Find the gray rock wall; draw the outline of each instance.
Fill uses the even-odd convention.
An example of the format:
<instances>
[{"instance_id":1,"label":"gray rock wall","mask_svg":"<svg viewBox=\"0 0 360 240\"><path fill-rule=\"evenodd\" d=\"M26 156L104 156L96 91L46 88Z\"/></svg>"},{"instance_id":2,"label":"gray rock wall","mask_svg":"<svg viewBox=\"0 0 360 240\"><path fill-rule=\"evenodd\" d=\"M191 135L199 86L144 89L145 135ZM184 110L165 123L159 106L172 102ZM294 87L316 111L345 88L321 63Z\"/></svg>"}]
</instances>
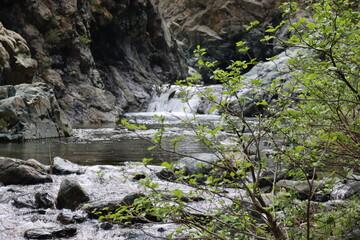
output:
<instances>
[{"instance_id":1,"label":"gray rock wall","mask_svg":"<svg viewBox=\"0 0 360 240\"><path fill-rule=\"evenodd\" d=\"M38 62L36 81L44 82L53 87L56 98L69 120L73 123L114 121L118 109L122 108L132 112L145 109L155 85L183 78L187 69L175 46L171 44L171 37L165 34L164 25L157 10L149 0L125 0L121 1L109 0L75 0L47 1L43 0L35 1L0 1L0 21L8 28L20 33L28 42L33 56ZM18 21L12 21L15 17ZM6 84L14 84L13 81Z\"/></svg>"},{"instance_id":2,"label":"gray rock wall","mask_svg":"<svg viewBox=\"0 0 360 240\"><path fill-rule=\"evenodd\" d=\"M219 61L219 66L223 67L227 66L230 60L241 59L246 59L249 55L238 53L235 42L243 41L250 47L249 56L262 60L273 55L273 47L259 42L265 35L264 31L266 26L270 24L277 25L280 20L280 13L277 7L283 1L267 0L154 0L161 12L168 28L171 34L187 59L190 65L196 65L192 59L193 51L198 44L207 50L208 60L215 60ZM245 30L253 21L259 21L258 25L249 31Z\"/></svg>"},{"instance_id":3,"label":"gray rock wall","mask_svg":"<svg viewBox=\"0 0 360 240\"><path fill-rule=\"evenodd\" d=\"M6 28L16 31L28 42L30 51L38 66L35 72L31 61L23 60L15 61L29 71L23 71L22 76L4 79L0 84L16 84L22 82L30 82L35 73L34 81L47 83L52 88L61 108L72 124L86 122L95 123L113 121L120 108L130 111L138 111L145 110L156 86L165 83L170 83L186 77L187 65L195 65L192 56L193 49L198 45L208 49L209 60L219 60L219 66L226 66L230 59L247 58L238 53L234 43L240 40L246 41L252 49L250 55L261 59L273 55L273 48L255 42L263 37L263 30L265 26L276 22L276 6L282 1L266 0L209 0L124 0L120 1L110 0L68 0L10 1L0 0L0 20ZM261 24L249 32L244 29L254 20L258 20ZM3 66L5 74L9 67Z\"/></svg>"}]
</instances>

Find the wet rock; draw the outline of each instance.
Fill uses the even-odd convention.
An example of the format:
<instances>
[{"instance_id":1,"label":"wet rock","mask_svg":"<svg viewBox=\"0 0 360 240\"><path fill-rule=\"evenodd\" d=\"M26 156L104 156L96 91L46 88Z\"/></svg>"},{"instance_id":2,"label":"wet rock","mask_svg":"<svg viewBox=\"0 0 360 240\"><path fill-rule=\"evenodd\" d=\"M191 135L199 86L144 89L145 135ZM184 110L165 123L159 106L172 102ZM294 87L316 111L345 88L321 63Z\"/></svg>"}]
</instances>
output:
<instances>
[{"instance_id":1,"label":"wet rock","mask_svg":"<svg viewBox=\"0 0 360 240\"><path fill-rule=\"evenodd\" d=\"M146 178L146 175L144 174L137 174L133 177L133 181L138 181Z\"/></svg>"},{"instance_id":2,"label":"wet rock","mask_svg":"<svg viewBox=\"0 0 360 240\"><path fill-rule=\"evenodd\" d=\"M23 164L24 161L19 160L10 158L0 157L0 182L6 185L14 184L23 185L37 184L49 182L52 182L52 178L47 174L36 169L30 166Z\"/></svg>"},{"instance_id":3,"label":"wet rock","mask_svg":"<svg viewBox=\"0 0 360 240\"><path fill-rule=\"evenodd\" d=\"M173 181L177 179L177 177L174 173L174 172L164 168L160 171L156 173L156 176L160 179L169 181Z\"/></svg>"},{"instance_id":4,"label":"wet rock","mask_svg":"<svg viewBox=\"0 0 360 240\"><path fill-rule=\"evenodd\" d=\"M129 206L133 204L134 204L135 200L137 200L139 198L145 197L145 195L141 193L133 193L128 195L123 198L122 203L124 205Z\"/></svg>"},{"instance_id":5,"label":"wet rock","mask_svg":"<svg viewBox=\"0 0 360 240\"><path fill-rule=\"evenodd\" d=\"M165 199L170 199L174 198L179 199L183 202L186 203L194 202L198 202L205 201L205 198L204 198L200 196L187 196L179 197L181 198L174 196L176 195L168 194L164 194L163 197Z\"/></svg>"},{"instance_id":6,"label":"wet rock","mask_svg":"<svg viewBox=\"0 0 360 240\"><path fill-rule=\"evenodd\" d=\"M53 175L54 174L60 175L75 174L82 174L85 172L84 168L74 163L70 162L70 161L59 157L55 157L53 160L53 163L51 167Z\"/></svg>"},{"instance_id":7,"label":"wet rock","mask_svg":"<svg viewBox=\"0 0 360 240\"><path fill-rule=\"evenodd\" d=\"M121 200L101 201L93 202L83 205L83 208L90 218L96 218L96 219L100 216L110 214L108 213L114 212L120 207L126 205L124 206L129 206L133 204L135 200L141 197L144 197L145 195L141 193L134 193L126 196L122 199ZM96 215L95 212L99 212Z\"/></svg>"},{"instance_id":8,"label":"wet rock","mask_svg":"<svg viewBox=\"0 0 360 240\"><path fill-rule=\"evenodd\" d=\"M15 86L16 95L0 100L0 132L2 141L19 140L24 140L44 138L67 136L71 135L71 127L59 106L52 90L49 86L43 83L36 83L32 84L22 84ZM0 88L9 88L6 86L4 87L0 86Z\"/></svg>"},{"instance_id":9,"label":"wet rock","mask_svg":"<svg viewBox=\"0 0 360 240\"><path fill-rule=\"evenodd\" d=\"M31 221L36 222L39 216L40 215L45 215L47 213L46 210L41 209L37 209L35 210L34 210L23 213L23 215L33 215Z\"/></svg>"},{"instance_id":10,"label":"wet rock","mask_svg":"<svg viewBox=\"0 0 360 240\"><path fill-rule=\"evenodd\" d=\"M57 208L60 209L66 208L69 209L74 210L82 204L90 200L89 196L88 195L77 181L72 179L63 179L60 185L60 187L56 201L57 201Z\"/></svg>"},{"instance_id":11,"label":"wet rock","mask_svg":"<svg viewBox=\"0 0 360 240\"><path fill-rule=\"evenodd\" d=\"M331 199L331 195L327 193L316 193L314 196L314 201L319 202L326 202L330 200Z\"/></svg>"},{"instance_id":12,"label":"wet rock","mask_svg":"<svg viewBox=\"0 0 360 240\"><path fill-rule=\"evenodd\" d=\"M57 217L57 220L63 224L65 225L77 223L81 223L85 221L87 217L82 214L75 212L63 210Z\"/></svg>"},{"instance_id":13,"label":"wet rock","mask_svg":"<svg viewBox=\"0 0 360 240\"><path fill-rule=\"evenodd\" d=\"M175 168L183 170L185 175L204 174L208 173L214 168L214 164L219 161L219 157L214 154L210 153L201 153L197 154L193 154L192 157L185 157L180 159L176 165L175 163Z\"/></svg>"},{"instance_id":14,"label":"wet rock","mask_svg":"<svg viewBox=\"0 0 360 240\"><path fill-rule=\"evenodd\" d=\"M122 199L121 200L101 201L92 202L84 204L82 207L83 210L87 213L89 218L92 219L97 219L100 217L98 216L106 215L112 212L114 212L123 204Z\"/></svg>"},{"instance_id":15,"label":"wet rock","mask_svg":"<svg viewBox=\"0 0 360 240\"><path fill-rule=\"evenodd\" d=\"M350 199L355 196L360 196L360 183L359 179L357 180L347 180L343 182L338 182L333 186L333 190L330 195L330 198L333 200L343 200Z\"/></svg>"},{"instance_id":16,"label":"wet rock","mask_svg":"<svg viewBox=\"0 0 360 240\"><path fill-rule=\"evenodd\" d=\"M16 91L13 85L5 85L0 88L0 100L15 96L16 92Z\"/></svg>"},{"instance_id":17,"label":"wet rock","mask_svg":"<svg viewBox=\"0 0 360 240\"><path fill-rule=\"evenodd\" d=\"M270 190L274 184L275 172L271 171L266 171L262 173L261 174L258 183L259 188L271 187ZM289 177L287 173L281 172L277 172L276 174L276 178L275 183L283 179L291 179L291 177Z\"/></svg>"},{"instance_id":18,"label":"wet rock","mask_svg":"<svg viewBox=\"0 0 360 240\"><path fill-rule=\"evenodd\" d=\"M77 229L75 226L69 226L63 227L57 226L59 227L41 228L30 229L26 231L25 230L24 236L25 238L30 239L51 239L64 238L68 238L72 237L76 235Z\"/></svg>"},{"instance_id":19,"label":"wet rock","mask_svg":"<svg viewBox=\"0 0 360 240\"><path fill-rule=\"evenodd\" d=\"M100 228L104 230L109 230L113 228L113 224L112 224L108 222L104 222L100 224Z\"/></svg>"},{"instance_id":20,"label":"wet rock","mask_svg":"<svg viewBox=\"0 0 360 240\"><path fill-rule=\"evenodd\" d=\"M156 240L159 238L152 237L148 235L146 235L145 233L131 232L130 232L125 235L125 240Z\"/></svg>"},{"instance_id":21,"label":"wet rock","mask_svg":"<svg viewBox=\"0 0 360 240\"><path fill-rule=\"evenodd\" d=\"M25 161L20 162L23 163L21 164L27 165L36 169L41 172L48 173L50 173L50 166L46 165L45 165L34 159L29 159Z\"/></svg>"},{"instance_id":22,"label":"wet rock","mask_svg":"<svg viewBox=\"0 0 360 240\"><path fill-rule=\"evenodd\" d=\"M322 181L309 181L313 183L311 186L306 182L303 182L291 180L281 180L277 182L277 186L286 188L286 189L294 191L298 194L298 198L301 200L305 200L308 199L309 195L311 194L313 199L315 196L315 192L320 190L325 187L324 182Z\"/></svg>"},{"instance_id":23,"label":"wet rock","mask_svg":"<svg viewBox=\"0 0 360 240\"><path fill-rule=\"evenodd\" d=\"M138 198L145 197L145 195L141 193L135 193L126 196L121 200L106 201L102 201L86 204L82 207L88 215L88 217L93 219L97 219L101 216L104 216L116 213L120 209L125 206L129 206L133 205ZM139 212L134 213L134 216L123 219L122 222L128 224L144 223L153 222L158 222L161 220L145 211L148 209L137 209L137 211L140 211L140 217L135 217ZM143 212L145 214L142 214L142 210Z\"/></svg>"},{"instance_id":24,"label":"wet rock","mask_svg":"<svg viewBox=\"0 0 360 240\"><path fill-rule=\"evenodd\" d=\"M159 232L165 232L167 230L161 227L156 230Z\"/></svg>"},{"instance_id":25,"label":"wet rock","mask_svg":"<svg viewBox=\"0 0 360 240\"><path fill-rule=\"evenodd\" d=\"M272 190L272 186L263 186L265 187L261 187L260 190L262 193L270 193Z\"/></svg>"},{"instance_id":26,"label":"wet rock","mask_svg":"<svg viewBox=\"0 0 360 240\"><path fill-rule=\"evenodd\" d=\"M24 139L23 138L22 134L14 134L0 133L0 142L20 142Z\"/></svg>"},{"instance_id":27,"label":"wet rock","mask_svg":"<svg viewBox=\"0 0 360 240\"><path fill-rule=\"evenodd\" d=\"M25 208L36 209L37 207L36 203L34 201L27 199L14 199L12 203L12 205L16 207L17 208Z\"/></svg>"},{"instance_id":28,"label":"wet rock","mask_svg":"<svg viewBox=\"0 0 360 240\"><path fill-rule=\"evenodd\" d=\"M174 164L173 169L165 169L165 168L155 174L157 177L163 180L172 181L178 180L180 176L192 176L192 178L196 179L197 183L202 184L206 181L207 175L211 174L212 175L216 176L216 171L212 173L210 172L216 168L216 164L220 161L219 157L214 154L210 153L198 153L196 154L192 154L192 157L185 157L181 158L178 162ZM191 175L203 174L203 177L195 176Z\"/></svg>"},{"instance_id":29,"label":"wet rock","mask_svg":"<svg viewBox=\"0 0 360 240\"><path fill-rule=\"evenodd\" d=\"M55 203L53 197L48 194L49 193L43 192L37 192L35 195L35 202L37 206L37 208L53 208L55 207Z\"/></svg>"}]
</instances>

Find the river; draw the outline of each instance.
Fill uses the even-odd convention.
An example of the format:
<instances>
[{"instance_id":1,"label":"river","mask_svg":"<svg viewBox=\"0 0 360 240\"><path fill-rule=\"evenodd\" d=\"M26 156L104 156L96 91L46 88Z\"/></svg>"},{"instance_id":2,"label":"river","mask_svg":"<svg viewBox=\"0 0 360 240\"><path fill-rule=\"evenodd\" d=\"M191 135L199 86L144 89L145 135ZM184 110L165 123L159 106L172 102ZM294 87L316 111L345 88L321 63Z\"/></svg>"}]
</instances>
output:
<instances>
[{"instance_id":1,"label":"river","mask_svg":"<svg viewBox=\"0 0 360 240\"><path fill-rule=\"evenodd\" d=\"M81 125L73 126L73 136L68 138L58 139L44 139L22 142L0 143L0 156L24 159L35 159L45 164L51 164L52 159L56 156L64 158L81 165L122 165L126 162L138 162L145 158L154 158L153 164L159 164L163 161L173 161L181 158L176 154L156 149L148 152L148 148L153 145L146 140L151 138L161 125L154 115L162 116L166 117L166 122L162 123L167 125L165 136L167 138L183 135L187 137L177 145L176 151L188 154L210 151L200 143L193 140L194 132L185 126L182 121L196 117L198 123L213 126L219 122L219 116L214 114L196 114L200 111L207 113L212 104L198 97L199 91L205 91L209 88L215 88L220 93L219 85L203 87L196 87L188 88L189 103L184 103L179 95L182 90L177 86L164 85L152 99L146 112L132 113L126 113L126 117L129 122L147 126L146 130L131 131L124 129L116 129L117 125L113 123L98 125Z\"/></svg>"},{"instance_id":2,"label":"river","mask_svg":"<svg viewBox=\"0 0 360 240\"><path fill-rule=\"evenodd\" d=\"M72 137L60 139L43 139L31 141L6 143L0 143L0 156L24 159L35 159L45 164L50 164L52 160L56 155L81 165L122 165L126 162L138 162L145 158L154 158L153 164L159 164L163 161L173 161L181 158L176 154L156 149L148 151L148 148L153 145L147 140L157 131L159 124L153 116L155 113L144 112L142 113L127 113L128 121L144 125L148 128L144 130L131 131L126 129L116 129L115 123L103 125L82 125L74 127ZM188 154L209 151L200 143L192 140L193 133L182 125L180 119L183 119L190 115L178 114L176 115L163 112L156 115L167 115L167 126L166 137L169 138L185 134L187 139L180 142L177 151L188 153ZM200 120L211 124L217 121L219 117L214 115L202 115Z\"/></svg>"}]
</instances>

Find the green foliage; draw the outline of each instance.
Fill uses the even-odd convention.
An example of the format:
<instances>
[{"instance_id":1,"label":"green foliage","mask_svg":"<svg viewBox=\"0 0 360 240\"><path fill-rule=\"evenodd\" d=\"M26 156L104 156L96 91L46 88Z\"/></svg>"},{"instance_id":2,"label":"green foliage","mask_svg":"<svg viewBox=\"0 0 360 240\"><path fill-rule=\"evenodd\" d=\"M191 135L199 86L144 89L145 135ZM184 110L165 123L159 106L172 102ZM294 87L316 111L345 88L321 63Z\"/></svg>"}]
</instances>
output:
<instances>
[{"instance_id":1,"label":"green foliage","mask_svg":"<svg viewBox=\"0 0 360 240\"><path fill-rule=\"evenodd\" d=\"M94 13L99 14L106 18L107 20L111 21L113 18L112 14L110 13L106 7L106 6L107 5L102 3L107 1L101 0L88 0L91 10Z\"/></svg>"},{"instance_id":2,"label":"green foliage","mask_svg":"<svg viewBox=\"0 0 360 240\"><path fill-rule=\"evenodd\" d=\"M79 36L79 38L80 42L84 44L88 44L91 43L91 39L89 39L86 35L83 35Z\"/></svg>"},{"instance_id":3,"label":"green foliage","mask_svg":"<svg viewBox=\"0 0 360 240\"><path fill-rule=\"evenodd\" d=\"M99 220L104 221L108 221L126 226L136 223L150 223L158 220L154 215L160 216L156 210L156 208L153 208L153 205L149 198L145 196L141 196L143 197L138 197L130 202L129 203L125 202L119 204L115 210L106 208L100 210L96 210L92 213L99 216Z\"/></svg>"},{"instance_id":4,"label":"green foliage","mask_svg":"<svg viewBox=\"0 0 360 240\"><path fill-rule=\"evenodd\" d=\"M358 232L359 200L357 195L354 199L334 208L318 202L314 202L315 196L328 193L335 182L341 177L349 177L360 172L360 80L360 38L359 11L352 1L325 0L321 1L303 1L306 8L302 10L307 12L312 18L301 18L295 22L290 19L301 9L295 2L289 2L283 5L283 11L288 20L275 27L269 27L264 42L275 39L277 31L287 26L293 34L287 39L277 39L281 44L299 50L288 63L292 77L285 83L276 78L269 86L260 79L248 80L241 74L257 62L254 58L248 62L234 61L225 69L215 69L215 62L208 62L203 59L207 51L199 46L194 51L199 68L205 68L212 73L212 77L222 84L223 90L220 95L211 89L203 91L199 88L199 97L204 98L214 104L210 112L218 111L221 115L221 122L212 127L199 124L195 116L183 122L195 132L195 140L201 142L221 160L211 162L203 162L197 165L201 173L193 174L170 163L162 163L171 176L170 180L188 185L192 190L176 189L169 192L159 189L158 183L146 179L141 182L151 192L148 197L154 204L151 208L151 213L166 221L180 223L181 227L168 238L183 237L189 238L222 239L354 239L349 232L353 231ZM255 97L264 92L271 96L276 96L276 101L259 98L255 105L265 110L257 112L255 119L245 118L243 113L245 106L255 101L238 93L246 84L249 88L250 95ZM164 145L164 134L167 128L164 116L155 116L162 126L152 139L154 145L161 149L176 152L178 142L183 141L183 137L176 137L170 140L170 149ZM186 80L177 82L182 89L181 95L187 103L188 87L195 87L201 76L195 75ZM280 187L276 179L281 173L296 180L297 186ZM200 211L192 205L199 196L204 196L211 206L204 211ZM270 154L264 155L261 147L264 142L269 143L274 151ZM264 180L273 184L266 195L260 185ZM237 46L241 53L249 50L244 42L238 42ZM224 144L219 138L219 133L227 133L228 142ZM123 121L124 126L135 130L140 128ZM207 165L212 165L211 171L205 171ZM272 177L266 177L265 173L272 172ZM300 186L305 186L306 190L300 191ZM318 175L321 185L315 181ZM145 164L149 163L150 159L145 159Z\"/></svg>"},{"instance_id":5,"label":"green foliage","mask_svg":"<svg viewBox=\"0 0 360 240\"><path fill-rule=\"evenodd\" d=\"M307 53L292 60L291 67L298 70L294 73L295 79L292 87L296 89L302 89L296 98L290 99L297 102L296 107L282 112L284 118L288 119L291 125L299 126L295 129L291 129L291 134L288 130L283 134L287 136L293 135L288 140L294 142L301 143L307 152L309 161L315 163L320 161L327 164L350 167L358 174L360 169L355 166L360 164L360 127L359 123L360 113L359 105L360 101L360 87L359 80L360 70L359 66L360 50L360 38L355 36L360 34L360 26L357 19L359 12L352 8L353 3L349 1L323 1L319 3L315 3L308 6L306 10L313 14L313 20L309 22L303 18L295 23L288 21L295 33L289 40L283 41L284 44L297 46L308 49ZM295 111L299 114L293 117ZM323 155L322 159L318 158Z\"/></svg>"},{"instance_id":6,"label":"green foliage","mask_svg":"<svg viewBox=\"0 0 360 240\"><path fill-rule=\"evenodd\" d=\"M95 172L97 174L98 180L101 184L104 183L104 175L105 175L103 171L101 169Z\"/></svg>"},{"instance_id":7,"label":"green foliage","mask_svg":"<svg viewBox=\"0 0 360 240\"><path fill-rule=\"evenodd\" d=\"M359 224L360 220L360 204L359 200L349 202L347 205L338 204L331 208L328 205L329 210L325 208L318 212L313 215L316 226L311 234L311 238L314 239L321 237L325 239L345 239L343 240L357 239L360 234Z\"/></svg>"},{"instance_id":8,"label":"green foliage","mask_svg":"<svg viewBox=\"0 0 360 240\"><path fill-rule=\"evenodd\" d=\"M50 43L52 44L56 44L60 42L61 40L62 33L59 29L55 28L57 29L50 29L47 33L45 37L45 40Z\"/></svg>"}]
</instances>

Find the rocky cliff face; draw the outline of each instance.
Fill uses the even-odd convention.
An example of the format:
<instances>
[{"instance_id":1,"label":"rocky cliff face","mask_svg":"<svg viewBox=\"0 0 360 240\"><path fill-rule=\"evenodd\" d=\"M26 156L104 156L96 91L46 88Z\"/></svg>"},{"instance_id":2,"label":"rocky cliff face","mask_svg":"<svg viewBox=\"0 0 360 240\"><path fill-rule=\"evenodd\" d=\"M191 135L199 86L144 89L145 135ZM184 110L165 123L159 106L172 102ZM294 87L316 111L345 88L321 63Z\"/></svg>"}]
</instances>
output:
<instances>
[{"instance_id":1,"label":"rocky cliff face","mask_svg":"<svg viewBox=\"0 0 360 240\"><path fill-rule=\"evenodd\" d=\"M164 33L162 21L152 3L147 0L126 0L122 1L106 0L73 0L7 1L1 0L0 21L9 29L16 31L28 41L31 52L38 63L37 74L34 80L47 83L54 88L55 95L61 107L72 122L92 122L113 121L118 108L124 108L130 111L135 111L145 107L154 86L164 81L171 81L184 76L185 66L177 53L176 45L171 45L171 38ZM19 83L13 78L7 78L6 84L14 84Z\"/></svg>"},{"instance_id":2,"label":"rocky cliff face","mask_svg":"<svg viewBox=\"0 0 360 240\"><path fill-rule=\"evenodd\" d=\"M250 56L262 60L279 52L271 46L263 44L258 41L264 37L264 30L267 25L277 25L280 20L280 16L278 8L282 1L268 0L155 0L159 9L163 14L164 19L171 34L175 39L182 52L188 61L188 65L196 65L192 59L193 50L199 45L207 50L208 60L215 60L219 61L219 67L223 67L227 66L230 60L241 59L245 59L249 57L248 55L239 53L236 48L236 41L245 41L250 48ZM260 24L248 31L246 29L253 21L258 21Z\"/></svg>"},{"instance_id":3,"label":"rocky cliff face","mask_svg":"<svg viewBox=\"0 0 360 240\"><path fill-rule=\"evenodd\" d=\"M0 141L10 141L36 139L50 137L69 136L71 133L71 128L66 117L60 108L52 90L46 83L32 83L38 62L31 58L29 49L26 41L18 34L3 27L0 22Z\"/></svg>"},{"instance_id":4,"label":"rocky cliff face","mask_svg":"<svg viewBox=\"0 0 360 240\"><path fill-rule=\"evenodd\" d=\"M34 76L37 65L37 63L30 55L30 51L24 38L23 38L17 33L8 29L4 28L0 21L0 85L13 84L27 83L31 83Z\"/></svg>"},{"instance_id":5,"label":"rocky cliff face","mask_svg":"<svg viewBox=\"0 0 360 240\"><path fill-rule=\"evenodd\" d=\"M34 60L20 60L29 54L27 47L9 56L12 60L9 66L1 65L5 74L11 69L27 68L20 77L4 74L0 84L17 84L23 82L43 82L49 84L52 88L61 108L72 123L113 121L120 107L128 111L144 110L156 85L186 77L187 65L194 66L192 51L198 45L208 49L209 59L216 59L220 62L219 66L226 66L228 60L243 58L236 50L235 43L240 40L246 41L253 49L250 55L261 59L272 55L274 50L270 47L255 42L263 36L262 30L265 25L276 22L275 6L280 1L268 0L126 0L119 1L111 0L16 0L12 1L0 0L0 20L6 28L18 32L17 41L22 42L20 35L27 41L33 58L37 61L37 68ZM254 20L261 22L260 26L247 33L245 29ZM0 40L4 44L5 40Z\"/></svg>"}]
</instances>

